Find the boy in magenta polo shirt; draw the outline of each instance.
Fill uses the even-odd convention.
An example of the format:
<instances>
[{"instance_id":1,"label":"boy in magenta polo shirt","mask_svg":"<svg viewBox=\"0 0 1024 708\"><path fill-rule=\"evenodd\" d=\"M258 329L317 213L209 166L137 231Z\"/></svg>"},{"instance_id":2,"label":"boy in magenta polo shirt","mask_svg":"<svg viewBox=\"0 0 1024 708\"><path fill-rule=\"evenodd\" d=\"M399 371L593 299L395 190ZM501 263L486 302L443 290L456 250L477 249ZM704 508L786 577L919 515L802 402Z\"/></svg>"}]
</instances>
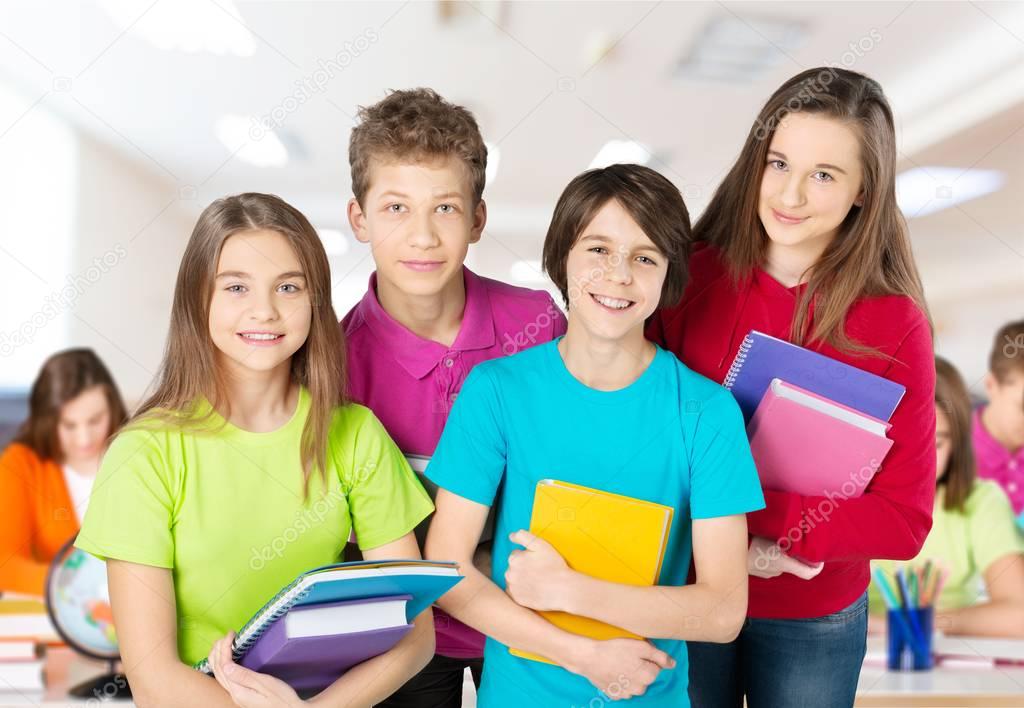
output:
<instances>
[{"instance_id":1,"label":"boy in magenta polo shirt","mask_svg":"<svg viewBox=\"0 0 1024 708\"><path fill-rule=\"evenodd\" d=\"M518 352L566 333L566 320L548 293L516 287L475 275L463 265L469 244L479 241L486 221L486 206L482 198L487 151L472 113L427 89L392 92L381 102L359 111L360 123L351 133L349 152L354 197L348 204L348 217L356 239L370 245L376 267L365 296L342 320L347 342L349 394L356 401L371 408L405 455L432 456L462 382L476 363ZM460 706L464 671L468 667L479 686L485 637L435 608L436 655L425 669L380 706L392 708L444 708Z\"/></svg>"},{"instance_id":2,"label":"boy in magenta polo shirt","mask_svg":"<svg viewBox=\"0 0 1024 708\"><path fill-rule=\"evenodd\" d=\"M973 421L973 438L979 477L998 481L1010 499L1015 513L1020 515L1024 508L1024 319L1005 324L997 333L990 356L988 373L984 380L989 402L975 410Z\"/></svg>"}]
</instances>

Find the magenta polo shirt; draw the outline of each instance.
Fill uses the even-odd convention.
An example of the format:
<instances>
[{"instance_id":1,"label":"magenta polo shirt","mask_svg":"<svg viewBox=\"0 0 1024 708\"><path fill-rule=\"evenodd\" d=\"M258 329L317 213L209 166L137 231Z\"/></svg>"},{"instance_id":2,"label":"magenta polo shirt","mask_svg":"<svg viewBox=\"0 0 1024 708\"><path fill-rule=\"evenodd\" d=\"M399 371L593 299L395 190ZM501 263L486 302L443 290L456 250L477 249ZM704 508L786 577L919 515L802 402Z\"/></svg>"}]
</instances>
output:
<instances>
[{"instance_id":1,"label":"magenta polo shirt","mask_svg":"<svg viewBox=\"0 0 1024 708\"><path fill-rule=\"evenodd\" d=\"M1015 514L1020 514L1024 509L1024 447L1014 452L1009 451L993 438L985 428L981 420L982 406L974 410L972 435L976 457L978 477L994 480L1003 488L1010 500Z\"/></svg>"},{"instance_id":2,"label":"magenta polo shirt","mask_svg":"<svg viewBox=\"0 0 1024 708\"><path fill-rule=\"evenodd\" d=\"M547 292L517 287L476 275L464 267L466 302L460 329L451 347L418 336L393 319L381 306L376 295L376 274L371 275L366 295L342 319L346 340L349 397L373 410L404 454L432 456L455 399L467 375L478 362L509 355L565 334L566 319ZM484 636L435 607L436 653L452 658L474 658L483 656Z\"/></svg>"}]
</instances>

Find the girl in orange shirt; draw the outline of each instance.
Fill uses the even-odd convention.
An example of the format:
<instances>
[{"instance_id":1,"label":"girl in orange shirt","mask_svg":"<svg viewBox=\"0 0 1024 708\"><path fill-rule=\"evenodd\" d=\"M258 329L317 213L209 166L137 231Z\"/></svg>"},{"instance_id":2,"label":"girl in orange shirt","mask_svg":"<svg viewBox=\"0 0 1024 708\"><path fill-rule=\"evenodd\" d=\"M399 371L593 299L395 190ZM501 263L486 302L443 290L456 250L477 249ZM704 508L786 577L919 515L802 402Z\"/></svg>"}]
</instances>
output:
<instances>
[{"instance_id":1,"label":"girl in orange shirt","mask_svg":"<svg viewBox=\"0 0 1024 708\"><path fill-rule=\"evenodd\" d=\"M106 367L91 349L68 349L53 355L45 362L31 389L29 401L29 416L0 458L0 591L42 596L49 563L63 545L77 534L90 489L109 439L126 420L126 411L118 390Z\"/></svg>"}]
</instances>

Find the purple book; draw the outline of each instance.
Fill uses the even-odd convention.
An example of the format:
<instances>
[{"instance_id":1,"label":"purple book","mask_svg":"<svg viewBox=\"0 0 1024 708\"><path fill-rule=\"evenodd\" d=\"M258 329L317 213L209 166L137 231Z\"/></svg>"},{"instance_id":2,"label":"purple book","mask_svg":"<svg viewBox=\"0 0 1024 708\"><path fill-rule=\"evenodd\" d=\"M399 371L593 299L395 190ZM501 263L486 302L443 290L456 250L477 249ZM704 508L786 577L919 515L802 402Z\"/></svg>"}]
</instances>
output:
<instances>
[{"instance_id":1,"label":"purple book","mask_svg":"<svg viewBox=\"0 0 1024 708\"><path fill-rule=\"evenodd\" d=\"M401 595L354 600L297 607L275 621L256 641L239 663L249 669L278 677L297 691L322 689L331 684L353 666L384 653L394 647L413 626L405 620L405 604L413 596ZM356 631L346 630L355 626Z\"/></svg>"}]
</instances>

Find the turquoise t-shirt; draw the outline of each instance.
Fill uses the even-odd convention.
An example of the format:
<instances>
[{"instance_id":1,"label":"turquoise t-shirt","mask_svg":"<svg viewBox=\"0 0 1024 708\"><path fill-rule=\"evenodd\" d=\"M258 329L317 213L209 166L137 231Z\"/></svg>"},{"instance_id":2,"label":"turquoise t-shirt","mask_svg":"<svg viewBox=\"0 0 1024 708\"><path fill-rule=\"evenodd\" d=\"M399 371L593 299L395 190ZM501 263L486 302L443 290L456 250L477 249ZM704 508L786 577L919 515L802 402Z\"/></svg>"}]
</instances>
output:
<instances>
[{"instance_id":1,"label":"turquoise t-shirt","mask_svg":"<svg viewBox=\"0 0 1024 708\"><path fill-rule=\"evenodd\" d=\"M684 586L691 559L691 520L751 512L765 506L738 405L725 389L688 369L670 353L659 348L647 370L630 386L610 393L589 388L567 371L554 340L509 357L480 363L472 371L461 390L426 474L437 486L484 505L498 504L491 579L503 589L509 553L516 548L507 538L515 530L529 528L536 483L551 478L672 506L675 510L659 585ZM587 679L561 668L512 656L505 646L488 637L479 701L482 707L537 705L585 706L601 696ZM657 639L653 643L677 659L676 669L663 671L643 696L630 699L630 706L687 706L688 666L684 641Z\"/></svg>"}]
</instances>

